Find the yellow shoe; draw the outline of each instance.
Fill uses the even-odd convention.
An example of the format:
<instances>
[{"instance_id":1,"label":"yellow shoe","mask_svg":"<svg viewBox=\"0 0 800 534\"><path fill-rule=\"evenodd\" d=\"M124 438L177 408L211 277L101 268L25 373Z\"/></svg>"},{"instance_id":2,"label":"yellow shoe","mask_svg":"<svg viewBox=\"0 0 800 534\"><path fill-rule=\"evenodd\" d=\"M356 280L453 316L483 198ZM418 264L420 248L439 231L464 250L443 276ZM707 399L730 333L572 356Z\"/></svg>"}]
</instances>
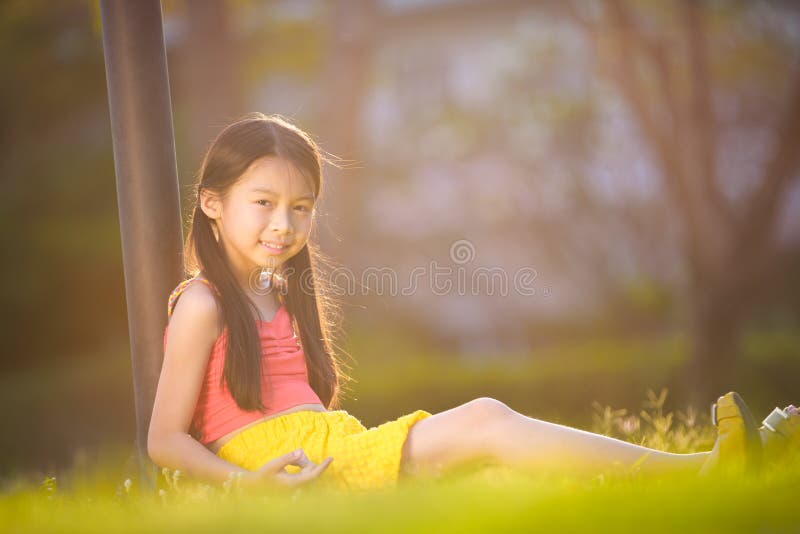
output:
<instances>
[{"instance_id":1,"label":"yellow shoe","mask_svg":"<svg viewBox=\"0 0 800 534\"><path fill-rule=\"evenodd\" d=\"M763 421L760 431L765 457L773 461L780 460L791 451L800 449L800 414L795 406L789 406L784 409L775 408Z\"/></svg>"},{"instance_id":2,"label":"yellow shoe","mask_svg":"<svg viewBox=\"0 0 800 534\"><path fill-rule=\"evenodd\" d=\"M712 406L712 422L717 427L718 433L717 439L709 457L701 469L700 475L715 473L731 475L740 475L746 472L754 472L758 470L761 464L762 456L762 440L758 425L742 398L735 392L729 392L718 399Z\"/></svg>"}]
</instances>

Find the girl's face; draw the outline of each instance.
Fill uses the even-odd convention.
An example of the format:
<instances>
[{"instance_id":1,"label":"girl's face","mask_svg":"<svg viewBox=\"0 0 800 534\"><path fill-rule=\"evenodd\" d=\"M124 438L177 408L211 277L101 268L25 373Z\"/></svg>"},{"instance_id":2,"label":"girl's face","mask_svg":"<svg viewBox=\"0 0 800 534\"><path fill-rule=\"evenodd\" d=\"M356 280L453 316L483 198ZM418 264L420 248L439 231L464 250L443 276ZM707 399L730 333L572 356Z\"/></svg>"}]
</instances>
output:
<instances>
[{"instance_id":1,"label":"girl's face","mask_svg":"<svg viewBox=\"0 0 800 534\"><path fill-rule=\"evenodd\" d=\"M201 208L207 216L215 221L221 242L241 283L247 283L257 271L264 267L277 268L301 250L307 242L312 226L312 217L315 204L314 193L310 182L287 161L276 157L265 157L255 161L235 183L224 197L216 196L205 189L201 190Z\"/></svg>"}]
</instances>

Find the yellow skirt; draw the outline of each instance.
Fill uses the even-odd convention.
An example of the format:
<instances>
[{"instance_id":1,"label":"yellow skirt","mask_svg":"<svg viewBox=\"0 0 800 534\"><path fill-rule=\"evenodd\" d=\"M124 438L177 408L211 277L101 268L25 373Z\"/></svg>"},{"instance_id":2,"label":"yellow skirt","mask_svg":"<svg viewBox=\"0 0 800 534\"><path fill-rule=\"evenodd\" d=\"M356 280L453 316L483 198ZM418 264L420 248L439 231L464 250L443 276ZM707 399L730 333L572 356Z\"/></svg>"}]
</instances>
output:
<instances>
[{"instance_id":1,"label":"yellow skirt","mask_svg":"<svg viewBox=\"0 0 800 534\"><path fill-rule=\"evenodd\" d=\"M376 489L395 485L398 480L402 449L410 428L416 422L430 416L429 412L420 410L368 429L357 419L343 410L321 412L299 411L269 419L244 430L225 443L217 453L220 458L246 469L254 471L273 459L301 447L312 462L319 463L329 456L333 456L333 461L319 477L318 483L330 484L341 489ZM286 471L292 473L300 469L295 466L287 466Z\"/></svg>"}]
</instances>

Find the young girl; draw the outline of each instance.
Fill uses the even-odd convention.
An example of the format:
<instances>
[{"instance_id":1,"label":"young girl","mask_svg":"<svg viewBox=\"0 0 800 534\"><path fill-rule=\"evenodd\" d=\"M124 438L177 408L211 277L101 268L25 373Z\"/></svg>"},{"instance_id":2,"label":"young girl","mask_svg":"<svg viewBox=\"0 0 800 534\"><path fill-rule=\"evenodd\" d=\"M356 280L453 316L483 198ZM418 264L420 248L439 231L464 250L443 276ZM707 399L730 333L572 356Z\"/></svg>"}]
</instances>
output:
<instances>
[{"instance_id":1,"label":"young girl","mask_svg":"<svg viewBox=\"0 0 800 534\"><path fill-rule=\"evenodd\" d=\"M616 465L652 472L682 469L707 472L719 466L755 466L762 453L762 438L746 406L734 392L721 397L715 406L719 439L710 453L672 454L524 416L493 398L480 398L435 415L421 409L370 429L343 410L336 410L343 373L332 340L332 306L319 268L320 254L310 238L316 206L322 192L321 155L311 137L281 117L256 114L225 127L208 150L199 175L186 252L191 277L175 289L168 299L168 324L164 334L164 358L148 435L148 451L154 463L206 479L222 481L233 472L242 473L243 482L255 485L271 483L295 485L319 478L344 488L377 488L394 484L400 475L438 474L466 461L488 459L524 469L594 472ZM763 430L765 443L798 442L798 412L791 406L768 425L777 432Z\"/></svg>"}]
</instances>

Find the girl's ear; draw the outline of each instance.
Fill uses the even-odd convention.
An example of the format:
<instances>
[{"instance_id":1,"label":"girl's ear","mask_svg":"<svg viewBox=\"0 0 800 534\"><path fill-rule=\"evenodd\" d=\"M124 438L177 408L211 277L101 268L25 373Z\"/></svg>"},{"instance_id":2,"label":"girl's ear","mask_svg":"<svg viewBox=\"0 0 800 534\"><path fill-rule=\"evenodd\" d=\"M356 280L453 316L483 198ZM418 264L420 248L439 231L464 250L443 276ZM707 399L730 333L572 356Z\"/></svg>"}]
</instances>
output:
<instances>
[{"instance_id":1,"label":"girl's ear","mask_svg":"<svg viewBox=\"0 0 800 534\"><path fill-rule=\"evenodd\" d=\"M222 203L221 199L217 194L213 193L207 189L202 189L200 192L200 206L202 210L210 219L215 220L220 218L222 213Z\"/></svg>"}]
</instances>

